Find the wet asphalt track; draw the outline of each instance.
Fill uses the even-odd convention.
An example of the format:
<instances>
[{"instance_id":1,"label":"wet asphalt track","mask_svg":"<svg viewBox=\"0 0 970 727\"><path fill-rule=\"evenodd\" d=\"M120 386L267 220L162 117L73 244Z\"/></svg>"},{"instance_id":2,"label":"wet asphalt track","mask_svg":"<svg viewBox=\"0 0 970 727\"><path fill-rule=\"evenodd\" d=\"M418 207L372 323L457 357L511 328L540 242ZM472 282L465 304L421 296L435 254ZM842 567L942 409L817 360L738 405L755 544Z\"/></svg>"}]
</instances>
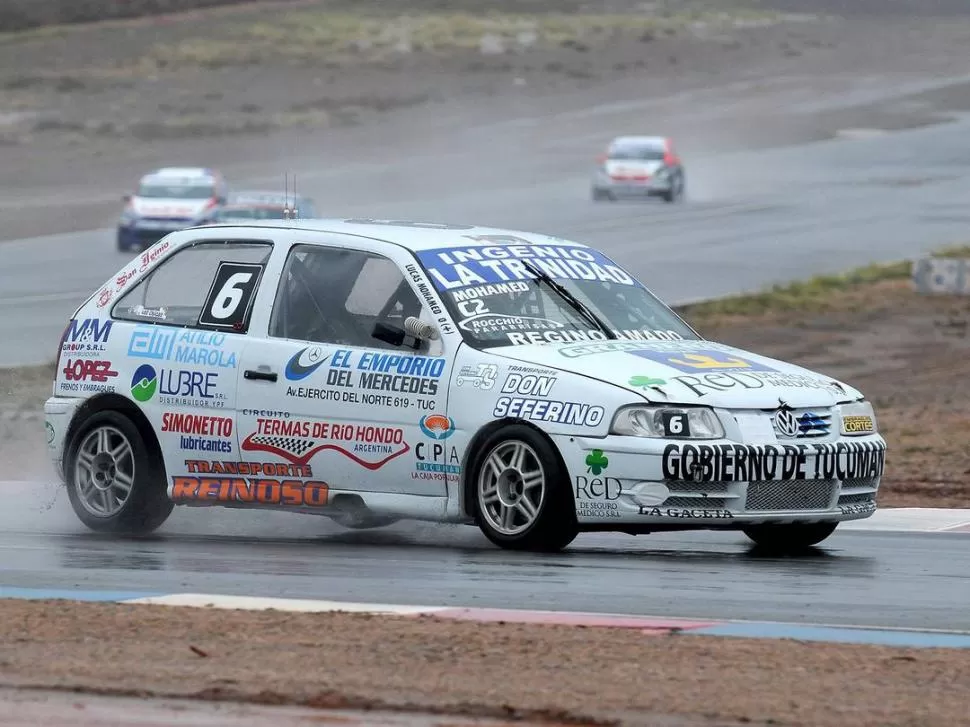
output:
<instances>
[{"instance_id":1,"label":"wet asphalt track","mask_svg":"<svg viewBox=\"0 0 970 727\"><path fill-rule=\"evenodd\" d=\"M474 527L401 523L374 531L347 531L320 517L179 508L151 540L118 540L90 534L75 520L63 491L53 500L49 486L8 483L3 486L9 501L23 504L15 512L6 507L0 515L0 595L19 595L19 589L169 593L213 593L399 604L583 611L648 615L936 629L970 630L970 534L837 533L811 555L795 558L771 558L757 555L740 534L581 535L565 553L543 557L495 550Z\"/></svg>"},{"instance_id":2,"label":"wet asphalt track","mask_svg":"<svg viewBox=\"0 0 970 727\"><path fill-rule=\"evenodd\" d=\"M50 509L52 485L1 483L7 505L0 509L0 595L17 595L22 588L52 591L200 592L410 604L556 609L710 618L970 630L970 534L838 533L811 557L781 560L756 556L743 535L702 533L643 536L583 535L564 554L542 557L502 552L490 546L475 529L405 524L370 532L345 531L324 519L265 513L177 509L155 539L116 541L89 534L75 519L62 491ZM480 169L473 189L446 178L426 179L419 190L408 184L421 169L421 159L400 158L302 174L302 189L341 214L483 223L559 234L596 244L638 274L659 294L674 303L734 292L877 260L898 259L970 237L970 154L968 121L873 137L757 151L692 155L689 169L693 199L682 206L589 203L585 169L568 171L568 152L597 145L610 122L642 112L635 103L577 111L573 125L562 119L553 139L526 117L504 123L507 145L530 144L536 154ZM47 361L71 309L126 262L114 251L110 229L0 243L0 339L20 344L0 347L0 366ZM497 128L486 125L464 131L447 163L475 169ZM380 194L370 187L376 168L385 175ZM239 181L266 187L268 178Z\"/></svg>"}]
</instances>

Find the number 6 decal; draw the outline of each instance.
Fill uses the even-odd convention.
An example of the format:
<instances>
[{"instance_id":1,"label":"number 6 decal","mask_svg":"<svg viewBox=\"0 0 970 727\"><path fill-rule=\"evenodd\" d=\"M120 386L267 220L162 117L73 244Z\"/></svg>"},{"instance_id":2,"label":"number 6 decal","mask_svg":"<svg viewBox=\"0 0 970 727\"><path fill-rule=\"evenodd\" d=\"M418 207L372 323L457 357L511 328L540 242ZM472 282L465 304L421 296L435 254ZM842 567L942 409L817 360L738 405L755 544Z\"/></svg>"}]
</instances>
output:
<instances>
[{"instance_id":1,"label":"number 6 decal","mask_svg":"<svg viewBox=\"0 0 970 727\"><path fill-rule=\"evenodd\" d=\"M246 330L251 309L263 269L263 264L222 262L219 266L199 318L199 325L210 327L231 329L242 332Z\"/></svg>"}]
</instances>

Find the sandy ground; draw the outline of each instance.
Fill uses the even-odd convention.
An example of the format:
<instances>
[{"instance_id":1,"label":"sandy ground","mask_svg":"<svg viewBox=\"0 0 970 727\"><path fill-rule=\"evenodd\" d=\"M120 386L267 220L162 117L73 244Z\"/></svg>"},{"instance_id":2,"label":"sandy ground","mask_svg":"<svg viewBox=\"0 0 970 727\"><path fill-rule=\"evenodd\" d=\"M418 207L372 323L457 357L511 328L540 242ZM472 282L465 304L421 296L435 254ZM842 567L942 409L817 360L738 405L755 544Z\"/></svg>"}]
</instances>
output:
<instances>
[{"instance_id":1,"label":"sandy ground","mask_svg":"<svg viewBox=\"0 0 970 727\"><path fill-rule=\"evenodd\" d=\"M970 690L970 652L958 649L910 649L673 635L660 636L619 629L489 623L481 624L343 614L299 614L9 600L0 603L0 683L89 689L100 693L230 700L335 708L372 707L443 711L475 716L639 725L806 725L847 727L932 724L970 725L965 696Z\"/></svg>"}]
</instances>

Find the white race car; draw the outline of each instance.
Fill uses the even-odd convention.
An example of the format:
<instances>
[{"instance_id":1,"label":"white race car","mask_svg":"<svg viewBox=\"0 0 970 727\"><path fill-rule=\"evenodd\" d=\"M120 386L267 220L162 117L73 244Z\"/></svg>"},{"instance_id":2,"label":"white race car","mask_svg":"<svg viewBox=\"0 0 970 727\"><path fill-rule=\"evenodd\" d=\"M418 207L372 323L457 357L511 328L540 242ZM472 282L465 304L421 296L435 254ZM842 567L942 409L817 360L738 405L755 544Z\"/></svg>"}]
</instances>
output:
<instances>
[{"instance_id":1,"label":"white race car","mask_svg":"<svg viewBox=\"0 0 970 727\"><path fill-rule=\"evenodd\" d=\"M871 516L887 450L870 404L851 386L802 368L704 339L623 268L592 247L543 235L466 226L358 219L261 222L190 229L171 233L124 268L78 309L62 334L53 395L45 406L50 453L78 517L92 530L144 533L161 526L177 504L287 510L328 516L349 527L372 527L403 519L476 524L493 543L511 549L559 550L584 531L648 532L699 529L739 529L760 545L782 549L808 547L830 536L839 522Z\"/></svg>"}]
</instances>

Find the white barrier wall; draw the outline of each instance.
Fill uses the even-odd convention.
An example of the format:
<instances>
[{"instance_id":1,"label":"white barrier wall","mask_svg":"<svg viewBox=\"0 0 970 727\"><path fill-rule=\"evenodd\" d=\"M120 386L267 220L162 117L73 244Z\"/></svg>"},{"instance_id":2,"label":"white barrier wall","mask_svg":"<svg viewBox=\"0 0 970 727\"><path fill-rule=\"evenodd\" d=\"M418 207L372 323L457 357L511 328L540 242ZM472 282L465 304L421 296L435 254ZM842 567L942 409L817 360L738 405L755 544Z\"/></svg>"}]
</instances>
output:
<instances>
[{"instance_id":1,"label":"white barrier wall","mask_svg":"<svg viewBox=\"0 0 970 727\"><path fill-rule=\"evenodd\" d=\"M928 257L913 262L912 278L915 290L922 294L947 294L970 295L970 259L962 258L940 258Z\"/></svg>"}]
</instances>

